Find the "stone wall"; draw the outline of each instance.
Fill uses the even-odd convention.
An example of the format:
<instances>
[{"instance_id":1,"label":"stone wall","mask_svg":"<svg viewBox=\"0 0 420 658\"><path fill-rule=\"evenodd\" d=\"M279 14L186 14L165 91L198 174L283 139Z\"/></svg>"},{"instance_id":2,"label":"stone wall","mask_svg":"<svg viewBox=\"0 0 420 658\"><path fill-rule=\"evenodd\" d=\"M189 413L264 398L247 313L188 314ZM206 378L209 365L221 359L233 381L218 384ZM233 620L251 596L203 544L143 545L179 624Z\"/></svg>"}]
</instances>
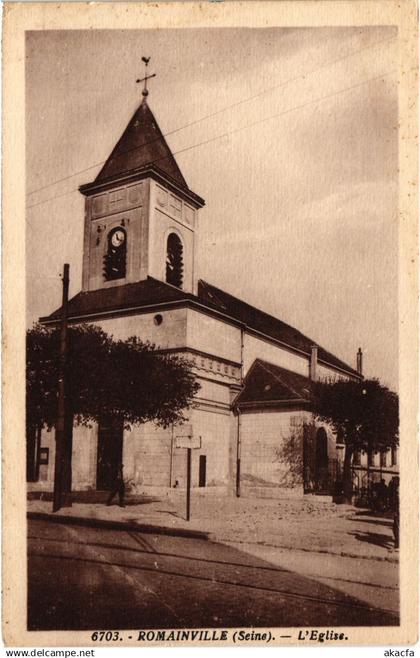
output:
<instances>
[{"instance_id":1,"label":"stone wall","mask_svg":"<svg viewBox=\"0 0 420 658\"><path fill-rule=\"evenodd\" d=\"M244 376L257 358L261 359L278 366L283 367L304 376L309 376L309 358L292 352L283 348L280 346L252 335L245 333L244 338L244 352L243 356L244 368Z\"/></svg>"},{"instance_id":2,"label":"stone wall","mask_svg":"<svg viewBox=\"0 0 420 658\"><path fill-rule=\"evenodd\" d=\"M140 280L145 277L144 270L147 258L147 216L145 209L148 203L148 182L140 182L135 184L122 186L116 189L102 193L86 199L84 242L83 283L83 290L92 290L111 287ZM103 260L108 246L107 237L110 231L117 226L123 226L127 236L126 273L126 278L112 281L104 281L103 274Z\"/></svg>"},{"instance_id":3,"label":"stone wall","mask_svg":"<svg viewBox=\"0 0 420 658\"><path fill-rule=\"evenodd\" d=\"M181 348L186 346L187 336L187 309L183 308L163 311L109 319L103 319L99 320L94 323L102 328L116 339L125 340L132 336L136 336L143 341L148 341L155 344L157 348L168 349ZM155 319L158 314L162 317L162 322L158 325Z\"/></svg>"},{"instance_id":4,"label":"stone wall","mask_svg":"<svg viewBox=\"0 0 420 658\"><path fill-rule=\"evenodd\" d=\"M139 428L135 428L125 436L124 460L131 464L130 475L133 479L136 487L140 489L151 486L162 487L176 486L182 488L186 486L186 449L176 447L176 437L186 433L182 425L166 429L158 428L151 422ZM207 410L193 409L187 422L193 426L194 437L201 437L201 447L192 451L192 487L199 487L199 472L200 456L206 456L206 486L228 486L230 479L231 428L233 420L230 414L212 412ZM132 455L127 459L129 450ZM127 465L125 469L128 476Z\"/></svg>"},{"instance_id":5,"label":"stone wall","mask_svg":"<svg viewBox=\"0 0 420 658\"><path fill-rule=\"evenodd\" d=\"M72 490L79 490L92 489L96 487L97 431L96 423L92 423L89 428L81 425L73 427L72 471ZM41 447L49 449L48 458L48 464L40 464L39 481L33 484L30 488L45 491L49 491L53 490L55 461L55 430L50 431L43 429L41 436Z\"/></svg>"},{"instance_id":6,"label":"stone wall","mask_svg":"<svg viewBox=\"0 0 420 658\"><path fill-rule=\"evenodd\" d=\"M172 232L176 233L181 240L183 247L183 289L188 292L194 292L195 228L196 210L179 197L151 180L150 184L149 233L149 261L148 274L153 277L162 281L166 281L166 248L168 235Z\"/></svg>"},{"instance_id":7,"label":"stone wall","mask_svg":"<svg viewBox=\"0 0 420 658\"><path fill-rule=\"evenodd\" d=\"M237 363L241 363L241 333L240 329L227 323L195 310L189 309L187 319L187 346Z\"/></svg>"},{"instance_id":8,"label":"stone wall","mask_svg":"<svg viewBox=\"0 0 420 658\"><path fill-rule=\"evenodd\" d=\"M302 486L302 479L296 478L290 479L290 466L281 460L280 452L296 428L291 425L292 419L296 419L300 425L306 417L309 421L310 413L305 416L305 412L267 412L263 413L252 413L242 414L240 419L241 451L241 481L256 485L274 485L282 487Z\"/></svg>"},{"instance_id":9,"label":"stone wall","mask_svg":"<svg viewBox=\"0 0 420 658\"><path fill-rule=\"evenodd\" d=\"M274 486L286 488L299 489L303 494L303 438L302 427L303 423L313 423L313 417L308 411L266 411L262 413L248 413L242 414L240 419L241 453L241 482L258 486ZM328 458L333 459L337 458L336 443L335 438L330 428L323 424L317 424L316 429L323 426L326 430L328 441Z\"/></svg>"}]
</instances>

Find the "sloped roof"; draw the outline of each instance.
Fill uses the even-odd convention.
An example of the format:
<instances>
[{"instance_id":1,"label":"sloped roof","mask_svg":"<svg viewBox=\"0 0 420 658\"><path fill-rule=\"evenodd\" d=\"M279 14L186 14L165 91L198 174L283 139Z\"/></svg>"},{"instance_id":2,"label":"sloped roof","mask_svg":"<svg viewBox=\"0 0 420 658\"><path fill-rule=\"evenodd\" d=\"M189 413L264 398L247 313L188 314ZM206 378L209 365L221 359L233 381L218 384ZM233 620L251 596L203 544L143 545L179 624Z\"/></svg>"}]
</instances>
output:
<instances>
[{"instance_id":1,"label":"sloped roof","mask_svg":"<svg viewBox=\"0 0 420 658\"><path fill-rule=\"evenodd\" d=\"M293 327L257 308L239 299L204 281L200 281L198 293L201 301L216 308L222 312L235 318L248 327L280 341L285 344L310 354L312 346L316 343ZM318 347L318 359L357 375L357 371L321 347Z\"/></svg>"},{"instance_id":2,"label":"sloped roof","mask_svg":"<svg viewBox=\"0 0 420 658\"><path fill-rule=\"evenodd\" d=\"M81 291L68 302L68 315L69 319L87 315L98 315L115 311L126 311L131 308L139 308L146 306L189 299L194 300L196 297L170 285L149 277L148 279L139 282L90 291ZM48 316L40 320L45 321L59 320L61 316L61 307Z\"/></svg>"},{"instance_id":3,"label":"sloped roof","mask_svg":"<svg viewBox=\"0 0 420 658\"><path fill-rule=\"evenodd\" d=\"M311 382L309 378L257 358L252 365L244 381L244 387L234 401L233 406L236 407L243 405L250 406L257 404L293 403L308 404L310 395Z\"/></svg>"},{"instance_id":4,"label":"sloped roof","mask_svg":"<svg viewBox=\"0 0 420 658\"><path fill-rule=\"evenodd\" d=\"M291 326L237 298L202 280L199 281L197 296L186 292L150 277L143 281L91 291L80 292L68 302L68 318L82 319L86 316L99 315L103 313L123 312L161 304L177 302L203 306L210 311L216 311L250 329L272 338L309 356L314 342ZM318 359L347 372L358 376L358 372L321 347L318 347ZM47 317L41 318L41 321L52 322L61 318L61 307Z\"/></svg>"},{"instance_id":5,"label":"sloped roof","mask_svg":"<svg viewBox=\"0 0 420 658\"><path fill-rule=\"evenodd\" d=\"M188 186L150 109L144 100L134 114L103 167L94 182L102 182L150 166L166 175L180 186L188 190Z\"/></svg>"}]
</instances>

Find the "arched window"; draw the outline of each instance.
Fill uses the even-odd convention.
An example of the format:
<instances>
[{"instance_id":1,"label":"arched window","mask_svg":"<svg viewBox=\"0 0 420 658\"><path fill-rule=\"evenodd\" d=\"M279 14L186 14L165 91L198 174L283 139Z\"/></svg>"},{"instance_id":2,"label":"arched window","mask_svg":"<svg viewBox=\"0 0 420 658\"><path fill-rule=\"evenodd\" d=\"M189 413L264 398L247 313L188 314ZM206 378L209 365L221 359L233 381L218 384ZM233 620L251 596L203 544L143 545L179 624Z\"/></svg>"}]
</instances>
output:
<instances>
[{"instance_id":1,"label":"arched window","mask_svg":"<svg viewBox=\"0 0 420 658\"><path fill-rule=\"evenodd\" d=\"M166 263L166 281L171 284L182 289L183 277L183 246L181 241L177 234L170 233L167 240Z\"/></svg>"},{"instance_id":2,"label":"arched window","mask_svg":"<svg viewBox=\"0 0 420 658\"><path fill-rule=\"evenodd\" d=\"M327 434L324 428L322 427L317 430L316 437L316 466L320 469L328 465L328 441Z\"/></svg>"},{"instance_id":3,"label":"arched window","mask_svg":"<svg viewBox=\"0 0 420 658\"><path fill-rule=\"evenodd\" d=\"M106 281L108 281L125 278L126 274L126 264L127 240L126 231L120 227L116 227L108 233L108 246L107 251L104 256L104 277Z\"/></svg>"}]
</instances>

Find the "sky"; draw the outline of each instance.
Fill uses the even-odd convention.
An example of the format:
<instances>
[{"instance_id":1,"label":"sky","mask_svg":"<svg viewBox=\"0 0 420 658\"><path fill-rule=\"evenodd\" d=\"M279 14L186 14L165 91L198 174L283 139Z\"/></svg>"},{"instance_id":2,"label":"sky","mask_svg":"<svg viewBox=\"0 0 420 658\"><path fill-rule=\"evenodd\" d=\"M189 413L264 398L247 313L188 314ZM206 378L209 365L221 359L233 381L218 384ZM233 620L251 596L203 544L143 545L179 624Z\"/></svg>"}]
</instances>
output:
<instances>
[{"instance_id":1,"label":"sky","mask_svg":"<svg viewBox=\"0 0 420 658\"><path fill-rule=\"evenodd\" d=\"M26 33L26 158L27 218L26 235L27 325L61 305L61 273L64 261L70 263L71 296L80 291L83 247L84 199L77 186L94 180L142 98L136 79L143 76L142 55L151 56L149 71L157 74L149 84L149 104L166 138L190 188L207 201L200 213L197 267L200 277L287 322L354 367L359 345L364 352L364 374L398 390L398 158L397 33L393 27L309 28L40 31Z\"/></svg>"}]
</instances>

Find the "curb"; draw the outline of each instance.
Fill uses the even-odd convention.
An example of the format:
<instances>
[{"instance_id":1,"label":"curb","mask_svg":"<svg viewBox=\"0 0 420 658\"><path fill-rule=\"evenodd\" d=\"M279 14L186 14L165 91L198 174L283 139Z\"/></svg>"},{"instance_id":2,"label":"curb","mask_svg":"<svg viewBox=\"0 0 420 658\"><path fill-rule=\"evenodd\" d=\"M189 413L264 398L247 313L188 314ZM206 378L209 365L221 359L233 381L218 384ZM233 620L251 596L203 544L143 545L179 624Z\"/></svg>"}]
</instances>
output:
<instances>
[{"instance_id":1,"label":"curb","mask_svg":"<svg viewBox=\"0 0 420 658\"><path fill-rule=\"evenodd\" d=\"M42 520L55 523L72 524L90 527L102 527L107 529L122 530L128 530L146 533L160 534L165 535L206 540L209 540L209 533L181 528L174 528L163 526L157 526L150 524L139 524L130 522L100 519L95 519L88 517L83 517L68 515L53 515L52 513L38 512L27 512L27 518L34 520Z\"/></svg>"},{"instance_id":2,"label":"curb","mask_svg":"<svg viewBox=\"0 0 420 658\"><path fill-rule=\"evenodd\" d=\"M398 564L398 557L384 556L368 556L342 551L341 552L324 549L307 548L274 543L262 540L258 541L251 541L244 539L227 538L216 533L148 524L139 524L127 521L119 521L69 515L56 515L52 513L31 511L27 513L27 519L42 520L55 523L72 524L90 527L101 527L121 531L128 530L146 533L214 541L235 544L253 544L270 547L277 548L283 551L294 551L314 553L357 559L370 560Z\"/></svg>"},{"instance_id":3,"label":"curb","mask_svg":"<svg viewBox=\"0 0 420 658\"><path fill-rule=\"evenodd\" d=\"M387 562L395 564L399 563L399 557L383 556L374 556L362 555L343 551L339 552L326 549L307 548L280 544L276 544L262 540L258 541L251 541L243 539L228 539L222 536L210 535L210 539L211 539L221 542L225 542L233 544L252 544L280 549L282 551L296 551L321 554L326 555L331 555L337 557L343 557L355 559L372 560L382 562Z\"/></svg>"}]
</instances>

